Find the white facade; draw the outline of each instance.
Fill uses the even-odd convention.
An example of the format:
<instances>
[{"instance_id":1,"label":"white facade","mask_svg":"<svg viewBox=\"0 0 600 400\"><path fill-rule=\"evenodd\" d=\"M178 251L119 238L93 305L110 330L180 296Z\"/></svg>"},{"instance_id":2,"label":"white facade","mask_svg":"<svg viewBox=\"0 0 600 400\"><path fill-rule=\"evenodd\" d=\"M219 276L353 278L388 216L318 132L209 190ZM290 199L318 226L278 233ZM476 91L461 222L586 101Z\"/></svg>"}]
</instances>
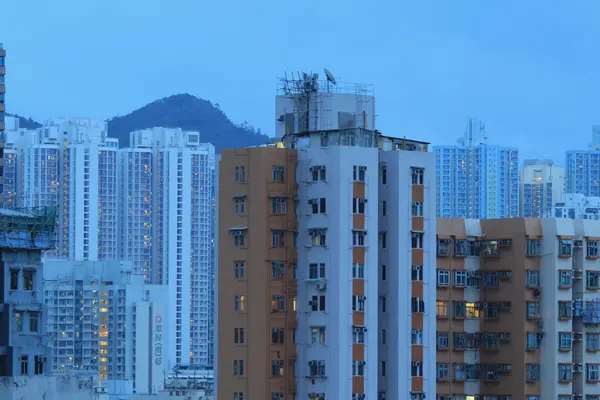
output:
<instances>
[{"instance_id":1,"label":"white facade","mask_svg":"<svg viewBox=\"0 0 600 400\"><path fill-rule=\"evenodd\" d=\"M385 280L380 280L380 296L386 300L387 311L379 313L379 337L385 337L385 344L380 342L379 359L386 364L386 376L379 377L379 390L386 395L386 399L396 400L407 399L423 399L426 395L433 396L436 392L436 379L434 366L436 362L436 278L435 273L436 267L435 154L415 151L380 151L379 156L380 170L385 170L385 185L380 177L379 194L380 222L379 231L386 235L385 249L381 244L379 252L379 269L380 279L385 272ZM412 302L421 296L413 292L412 266L415 262L412 234L421 235L422 242L418 244L423 250L423 265L414 265L421 268L424 306L423 319L423 328L412 326ZM413 173L417 169L422 172L424 196L423 201L414 202L413 197ZM413 362L422 362L423 391L413 391L411 368ZM419 361L412 360L412 345L423 344L423 359ZM423 217L423 228L415 230L413 225L413 217ZM416 334L420 339L414 339Z\"/></svg>"},{"instance_id":2,"label":"white facade","mask_svg":"<svg viewBox=\"0 0 600 400\"><path fill-rule=\"evenodd\" d=\"M120 228L119 257L133 262L135 273L143 276L147 284L152 281L150 273L153 263L152 247L153 243L153 188L154 184L153 177L154 170L153 165L154 157L152 148L134 148L120 149L118 154L119 172L119 222Z\"/></svg>"},{"instance_id":3,"label":"white facade","mask_svg":"<svg viewBox=\"0 0 600 400\"><path fill-rule=\"evenodd\" d=\"M552 160L525 160L524 165L521 171L520 188L520 217L544 217L550 213L554 204L560 201L564 192L564 169L559 167L555 166Z\"/></svg>"},{"instance_id":4,"label":"white facade","mask_svg":"<svg viewBox=\"0 0 600 400\"><path fill-rule=\"evenodd\" d=\"M287 138L287 145L298 150L297 178L298 184L298 282L296 343L298 355L296 364L297 398L308 398L310 394L323 394L325 399L378 399L381 394L392 400L419 399L435 395L435 316L435 249L434 154L421 151L427 148L425 143L389 139L363 129L317 132ZM412 168L426 171L424 188L425 198L423 235L424 266L425 271L423 305L423 349L422 388L414 391L411 374L411 341L411 319L413 296L409 276L412 248ZM382 327L388 332L386 345L382 346L379 341ZM381 233L386 233L389 245L382 249ZM383 166L387 168L386 185L381 184ZM381 280L382 264L387 264L385 282ZM387 213L382 217L380 207L385 198ZM402 151L400 146L417 151ZM312 368L319 365L316 375ZM406 275L398 274L405 269Z\"/></svg>"},{"instance_id":5,"label":"white facade","mask_svg":"<svg viewBox=\"0 0 600 400\"><path fill-rule=\"evenodd\" d=\"M308 398L309 392L325 393L326 397L335 399L352 398L353 356L353 329L366 331L366 327L374 327L368 333L364 333L364 394L369 398L377 398L377 343L378 295L377 246L378 148L342 147L322 149L318 143L298 152L297 178L299 182L299 215L307 217L299 217L298 240L298 325L296 339L298 346L298 359L295 373L299 378L297 389L297 398ZM352 306L353 286L353 169L355 165L367 167L365 179L367 204L365 212L366 220L364 230L367 234L365 238L364 293L366 297L364 309L364 324L354 327ZM316 380L314 385L306 384L302 377L310 376L309 365L311 361L324 362L326 379ZM312 214L308 200L326 198L327 210L324 214ZM315 229L325 229L326 246L313 246L309 231ZM309 264L325 264L325 279L309 279ZM327 176L325 181L312 182L309 169L314 166L325 166ZM311 337L311 327L325 327L325 344L313 344ZM313 298L326 295L326 311L311 311ZM316 289L319 281L326 282L326 290Z\"/></svg>"},{"instance_id":6,"label":"white facade","mask_svg":"<svg viewBox=\"0 0 600 400\"><path fill-rule=\"evenodd\" d=\"M540 330L544 333L541 339L540 379L541 385L541 399L561 399L572 394L578 399L597 399L600 394L597 385L600 380L600 356L598 352L600 348L600 306L597 291L600 286L600 261L598 257L600 245L600 221L561 219L542 219L543 238L540 283L540 311L541 319Z\"/></svg>"},{"instance_id":7,"label":"white facade","mask_svg":"<svg viewBox=\"0 0 600 400\"><path fill-rule=\"evenodd\" d=\"M162 386L169 363L168 355L162 351L168 342L167 322L169 318L164 311L168 305L167 287L158 285L145 285L142 277L134 274L131 262L113 261L79 261L47 260L44 264L44 299L48 312L48 335L52 348L52 360L55 373L68 373L72 371L98 371L100 380L131 380L137 393L156 393Z\"/></svg>"},{"instance_id":8,"label":"white facade","mask_svg":"<svg viewBox=\"0 0 600 400\"><path fill-rule=\"evenodd\" d=\"M185 132L180 129L153 128L148 130L131 132L131 141L133 148L120 150L120 175L122 179L121 210L123 230L122 258L133 259L137 271L154 283L168 285L170 300L168 314L174 317L168 327L170 340L167 352L175 356L174 363L212 366L212 340L214 324L213 310L215 301L211 297L214 291L213 265L214 261L213 238L213 187L215 176L215 154L213 145L200 142L200 135L196 132ZM146 274L150 265L151 275Z\"/></svg>"},{"instance_id":9,"label":"white facade","mask_svg":"<svg viewBox=\"0 0 600 400\"><path fill-rule=\"evenodd\" d=\"M600 197L587 197L580 193L574 193L572 194L564 194L562 197L562 202L555 204L551 212L545 217L593 220L600 220Z\"/></svg>"}]
</instances>

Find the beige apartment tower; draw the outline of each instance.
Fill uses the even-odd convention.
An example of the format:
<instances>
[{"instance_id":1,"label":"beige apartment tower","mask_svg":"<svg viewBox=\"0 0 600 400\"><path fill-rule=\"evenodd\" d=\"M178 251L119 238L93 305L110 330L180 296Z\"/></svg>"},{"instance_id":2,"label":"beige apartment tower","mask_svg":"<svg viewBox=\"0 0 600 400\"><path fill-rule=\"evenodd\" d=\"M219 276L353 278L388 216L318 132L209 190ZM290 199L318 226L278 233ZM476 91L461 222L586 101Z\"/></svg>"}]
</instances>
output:
<instances>
[{"instance_id":1,"label":"beige apartment tower","mask_svg":"<svg viewBox=\"0 0 600 400\"><path fill-rule=\"evenodd\" d=\"M297 253L294 245L297 228L297 219L293 210L297 189L295 175L297 155L295 150L270 147L258 147L223 151L219 169L219 212L218 321L217 388L219 398L231 400L270 399L277 394L286 399L296 392L293 369L296 357L294 338L296 323L296 285L295 276Z\"/></svg>"},{"instance_id":2,"label":"beige apartment tower","mask_svg":"<svg viewBox=\"0 0 600 400\"><path fill-rule=\"evenodd\" d=\"M437 226L437 331L436 335L437 357L436 373L437 383L437 400L538 400L545 399L572 400L600 400L600 303L598 293L600 286L600 221L522 218L485 220L439 219Z\"/></svg>"}]
</instances>

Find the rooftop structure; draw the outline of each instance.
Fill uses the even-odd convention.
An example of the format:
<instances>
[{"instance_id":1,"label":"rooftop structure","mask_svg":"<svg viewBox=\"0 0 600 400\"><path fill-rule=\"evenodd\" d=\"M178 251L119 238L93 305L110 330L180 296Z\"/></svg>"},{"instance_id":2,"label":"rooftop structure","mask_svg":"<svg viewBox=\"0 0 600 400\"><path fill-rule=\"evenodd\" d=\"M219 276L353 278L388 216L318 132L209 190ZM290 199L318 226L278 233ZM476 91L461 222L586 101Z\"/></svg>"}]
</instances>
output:
<instances>
[{"instance_id":1,"label":"rooftop structure","mask_svg":"<svg viewBox=\"0 0 600 400\"><path fill-rule=\"evenodd\" d=\"M373 85L344 83L336 81L332 74L326 70L326 80L320 80L318 74L310 73L302 73L287 75L280 79L276 101L276 137L280 138L288 134L310 131L356 128L376 129L375 122L375 101Z\"/></svg>"}]
</instances>

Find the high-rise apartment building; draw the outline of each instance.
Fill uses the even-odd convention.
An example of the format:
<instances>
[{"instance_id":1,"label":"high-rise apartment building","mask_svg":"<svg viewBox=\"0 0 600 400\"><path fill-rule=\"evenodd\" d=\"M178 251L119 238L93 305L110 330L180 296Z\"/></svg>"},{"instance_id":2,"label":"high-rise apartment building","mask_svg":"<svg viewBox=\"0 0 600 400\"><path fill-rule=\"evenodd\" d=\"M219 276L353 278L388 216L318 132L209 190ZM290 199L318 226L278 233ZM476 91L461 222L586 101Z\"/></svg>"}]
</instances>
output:
<instances>
[{"instance_id":1,"label":"high-rise apartment building","mask_svg":"<svg viewBox=\"0 0 600 400\"><path fill-rule=\"evenodd\" d=\"M437 264L437 363L436 370L438 399L493 398L507 400L575 399L579 400L598 399L600 395L597 384L600 380L600 357L597 352L600 335L600 308L597 296L599 259L600 221L560 219L517 219L483 220L441 219L438 223Z\"/></svg>"},{"instance_id":2,"label":"high-rise apartment building","mask_svg":"<svg viewBox=\"0 0 600 400\"><path fill-rule=\"evenodd\" d=\"M218 329L218 395L226 398L311 399L363 398L422 399L435 391L435 381L429 366L435 364L434 333L435 284L433 275L435 234L433 154L427 152L427 143L385 137L376 132L359 129L350 129L292 135L284 138L286 148L264 147L224 151L220 165ZM413 269L420 271L418 282L407 281ZM413 265L404 274L400 272L405 265Z\"/></svg>"},{"instance_id":3,"label":"high-rise apartment building","mask_svg":"<svg viewBox=\"0 0 600 400\"><path fill-rule=\"evenodd\" d=\"M168 327L171 340L168 345L168 351L173 357L173 363L211 366L214 358L212 344L214 317L214 301L211 296L214 290L213 265L214 251L213 247L215 151L211 144L201 143L199 132L185 132L180 129L155 128L131 133L132 148L120 150L119 165L121 184L121 258L133 261L136 272L143 274L148 282L169 285L169 312L174 318Z\"/></svg>"},{"instance_id":4,"label":"high-rise apartment building","mask_svg":"<svg viewBox=\"0 0 600 400\"><path fill-rule=\"evenodd\" d=\"M592 141L588 146L588 150L578 150L566 151L565 170L565 193L580 193L592 197L600 197L600 126L595 124L592 128Z\"/></svg>"},{"instance_id":5,"label":"high-rise apartment building","mask_svg":"<svg viewBox=\"0 0 600 400\"><path fill-rule=\"evenodd\" d=\"M52 348L52 364L54 374L88 371L98 372L100 381L109 380L128 380L133 382L133 388L138 394L155 393L162 388L168 367L167 358L161 350L168 342L167 328L169 317L167 309L167 286L145 284L142 276L135 274L131 262L117 261L80 261L46 260L44 267L44 280L43 285L45 304L48 314L47 335Z\"/></svg>"},{"instance_id":6,"label":"high-rise apartment building","mask_svg":"<svg viewBox=\"0 0 600 400\"><path fill-rule=\"evenodd\" d=\"M520 216L528 218L541 217L545 217L551 213L553 205L561 201L564 190L564 169L556 166L552 160L525 160L523 168L521 171L520 190Z\"/></svg>"},{"instance_id":7,"label":"high-rise apartment building","mask_svg":"<svg viewBox=\"0 0 600 400\"><path fill-rule=\"evenodd\" d=\"M117 260L117 160L118 140L107 137L107 122L80 118L67 118L49 121L38 131L33 143L27 146L26 153L27 176L25 182L24 196L28 205L34 204L59 206L58 248L56 256L72 260Z\"/></svg>"},{"instance_id":8,"label":"high-rise apartment building","mask_svg":"<svg viewBox=\"0 0 600 400\"><path fill-rule=\"evenodd\" d=\"M594 125L592 128L592 141L588 145L588 150L578 150L566 151L565 170L565 193L580 193L592 197L600 197L600 189L598 183L600 179L600 171L598 164L600 157L600 126Z\"/></svg>"},{"instance_id":9,"label":"high-rise apartment building","mask_svg":"<svg viewBox=\"0 0 600 400\"><path fill-rule=\"evenodd\" d=\"M485 125L477 119L469 119L464 137L458 140L458 145L451 145L435 146L437 183L436 194L436 213L438 217L475 218L508 218L519 217L519 193L518 148L488 145Z\"/></svg>"},{"instance_id":10,"label":"high-rise apartment building","mask_svg":"<svg viewBox=\"0 0 600 400\"><path fill-rule=\"evenodd\" d=\"M433 273L435 234L434 193L434 155L427 152L427 143L386 137L357 125L365 103L350 89L352 101L326 105L330 121L337 113L339 123L353 116L351 126L337 125L327 130L309 129L325 122L311 116L312 103L325 107L321 90L334 82L317 84L313 75L291 86L304 89L292 92L287 85L276 102L289 105L277 124L289 121L279 143L272 146L223 151L219 172L218 364L218 397L237 399L360 399L377 398L422 400L435 393L434 363L435 285ZM419 282L410 282L411 270L406 264L421 272ZM300 101L288 103L295 95Z\"/></svg>"},{"instance_id":11,"label":"high-rise apartment building","mask_svg":"<svg viewBox=\"0 0 600 400\"><path fill-rule=\"evenodd\" d=\"M80 118L69 118L50 120L42 127L34 131L28 131L20 128L18 119L10 117L7 135L7 190L3 197L4 206L8 208L49 206L58 208L58 249L47 254L47 256L73 260L118 260L117 243L117 160L118 140L107 137L107 122Z\"/></svg>"},{"instance_id":12,"label":"high-rise apartment building","mask_svg":"<svg viewBox=\"0 0 600 400\"><path fill-rule=\"evenodd\" d=\"M25 167L26 157L25 150L32 139L36 132L20 128L20 119L12 117L5 117L5 130L4 134L5 138L4 159L4 187L2 195L2 201L3 207L8 209L23 208L26 204L23 192L25 177ZM41 205L39 204L29 206L36 207ZM56 203L51 206L55 207Z\"/></svg>"}]
</instances>

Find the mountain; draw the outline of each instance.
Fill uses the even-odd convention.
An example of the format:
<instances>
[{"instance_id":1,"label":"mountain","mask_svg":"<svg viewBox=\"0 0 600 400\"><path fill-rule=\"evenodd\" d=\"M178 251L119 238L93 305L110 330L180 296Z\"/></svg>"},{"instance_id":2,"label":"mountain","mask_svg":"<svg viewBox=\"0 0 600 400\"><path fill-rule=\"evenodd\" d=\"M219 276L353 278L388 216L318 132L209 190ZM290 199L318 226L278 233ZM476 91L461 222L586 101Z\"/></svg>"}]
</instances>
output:
<instances>
[{"instance_id":1,"label":"mountain","mask_svg":"<svg viewBox=\"0 0 600 400\"><path fill-rule=\"evenodd\" d=\"M5 115L9 117L19 118L20 128L35 130L43 125L39 123L31 118L28 118L15 114L6 113Z\"/></svg>"},{"instance_id":2,"label":"mountain","mask_svg":"<svg viewBox=\"0 0 600 400\"><path fill-rule=\"evenodd\" d=\"M200 132L201 142L210 142L215 146L216 152L220 153L222 149L237 147L246 147L268 143L269 137L261 133L260 129L255 129L245 122L239 125L234 124L220 108L218 104L213 104L209 101L187 94L177 94L153 102L127 115L113 118L108 121L109 130L109 136L119 139L120 147L127 147L129 143L129 135L131 131L157 127L182 128L183 130Z\"/></svg>"}]
</instances>

